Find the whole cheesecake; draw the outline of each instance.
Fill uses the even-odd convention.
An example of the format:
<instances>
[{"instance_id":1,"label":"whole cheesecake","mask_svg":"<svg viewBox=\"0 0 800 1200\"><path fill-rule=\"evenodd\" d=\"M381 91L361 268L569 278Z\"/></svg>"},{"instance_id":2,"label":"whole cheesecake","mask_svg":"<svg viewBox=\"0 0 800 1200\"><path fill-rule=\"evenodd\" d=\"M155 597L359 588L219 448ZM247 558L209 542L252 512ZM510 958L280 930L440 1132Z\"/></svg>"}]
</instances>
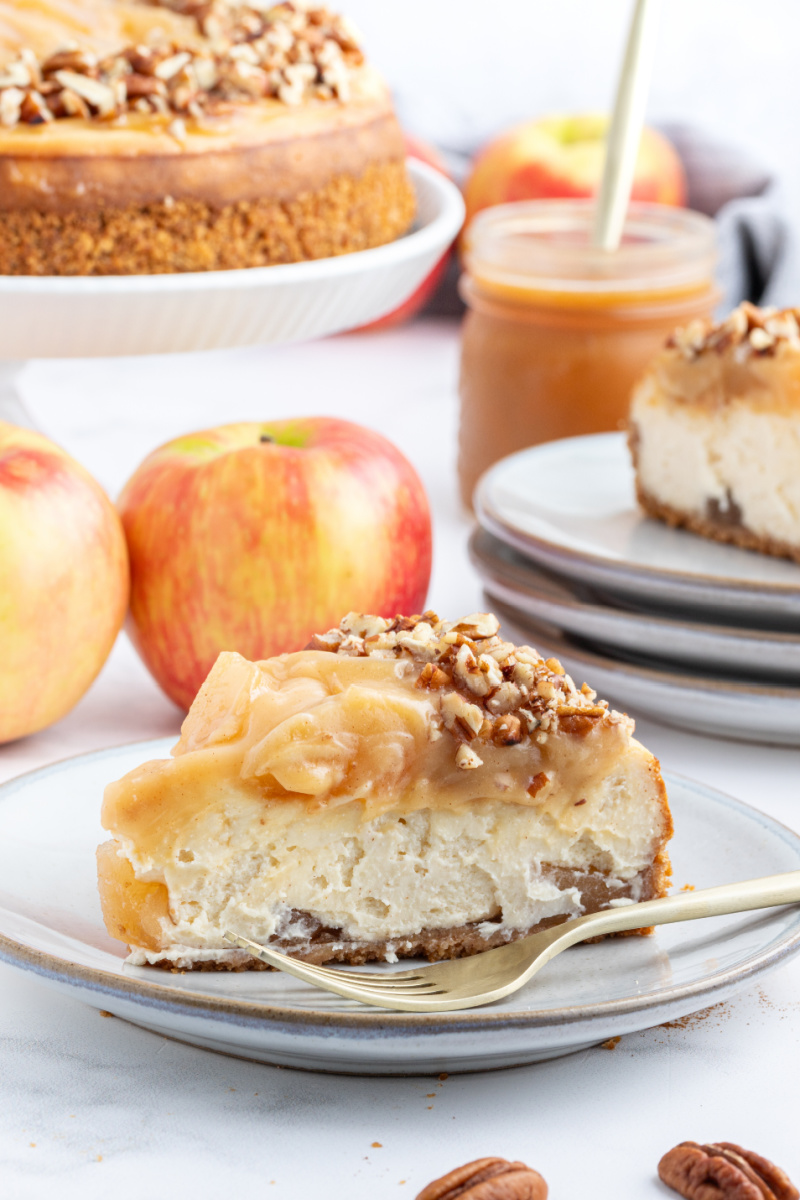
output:
<instances>
[{"instance_id":1,"label":"whole cheesecake","mask_svg":"<svg viewBox=\"0 0 800 1200\"><path fill-rule=\"evenodd\" d=\"M232 0L130 0L0 0L0 274L129 274L228 269L321 258L381 245L403 234L414 217L414 195L405 168L404 142L384 82L366 62L348 22L327 10L298 3L240 4Z\"/></svg>"}]
</instances>

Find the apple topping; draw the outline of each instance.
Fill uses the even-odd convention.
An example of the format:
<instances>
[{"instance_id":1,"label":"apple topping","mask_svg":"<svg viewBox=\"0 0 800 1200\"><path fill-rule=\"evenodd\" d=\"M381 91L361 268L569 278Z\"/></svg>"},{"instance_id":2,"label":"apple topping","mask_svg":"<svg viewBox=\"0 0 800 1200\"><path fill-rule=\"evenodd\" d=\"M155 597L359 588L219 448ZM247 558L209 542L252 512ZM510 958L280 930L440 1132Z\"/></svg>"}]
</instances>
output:
<instances>
[{"instance_id":1,"label":"apple topping","mask_svg":"<svg viewBox=\"0 0 800 1200\"><path fill-rule=\"evenodd\" d=\"M579 690L557 659L544 659L532 646L517 646L498 637L499 622L493 614L473 614L456 622L443 621L432 611L409 617L398 616L393 620L356 613L347 614L338 628L313 637L307 648L348 656L396 659L404 670L415 671L414 687L433 694L442 726L458 743L456 762L462 769L473 769L483 764L473 745L483 742L501 746L516 746L533 740L542 745L557 730L585 738L601 722L632 724L627 716L611 711L585 683Z\"/></svg>"}]
</instances>

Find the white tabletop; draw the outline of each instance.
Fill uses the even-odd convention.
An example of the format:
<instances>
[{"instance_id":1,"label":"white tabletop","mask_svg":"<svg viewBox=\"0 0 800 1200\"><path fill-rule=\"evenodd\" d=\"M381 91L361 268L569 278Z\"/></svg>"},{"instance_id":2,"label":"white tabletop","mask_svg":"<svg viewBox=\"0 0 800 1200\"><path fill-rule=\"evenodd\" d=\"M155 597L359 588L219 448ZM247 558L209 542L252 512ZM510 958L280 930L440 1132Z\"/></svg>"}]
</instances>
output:
<instances>
[{"instance_id":1,"label":"white tabletop","mask_svg":"<svg viewBox=\"0 0 800 1200\"><path fill-rule=\"evenodd\" d=\"M679 1140L734 1141L770 1157L800 1181L800 1148L795 1119L800 1071L800 960L727 1002L682 1023L628 1036L613 1050L598 1048L548 1063L490 1074L439 1078L364 1079L308 1074L235 1060L172 1042L63 998L31 976L0 966L0 1195L9 1200L81 1200L243 1194L289 1200L374 1200L415 1195L425 1183L464 1162L488 1154L527 1161L548 1179L553 1200L611 1200L670 1195L654 1176L659 1156ZM173 435L232 420L333 413L373 426L395 441L416 465L430 494L435 520L435 563L429 603L443 615L461 615L482 606L480 587L464 553L470 522L457 503L455 485L457 333L453 324L429 322L378 335L352 335L309 346L162 359L39 363L28 368L22 387L36 420L115 493L147 451ZM177 732L181 714L160 694L123 636L98 680L75 710L52 729L0 750L0 780L85 750ZM800 826L800 752L699 737L642 720L637 733L667 767L739 796L789 825Z\"/></svg>"}]
</instances>

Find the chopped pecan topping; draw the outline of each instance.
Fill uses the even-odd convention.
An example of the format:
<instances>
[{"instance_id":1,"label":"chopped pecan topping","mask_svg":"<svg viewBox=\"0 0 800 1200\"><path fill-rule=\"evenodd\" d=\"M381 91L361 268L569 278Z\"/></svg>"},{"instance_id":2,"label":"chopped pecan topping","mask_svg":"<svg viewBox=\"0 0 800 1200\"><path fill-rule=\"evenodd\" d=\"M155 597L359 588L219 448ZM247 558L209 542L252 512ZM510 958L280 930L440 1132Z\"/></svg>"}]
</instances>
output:
<instances>
[{"instance_id":1,"label":"chopped pecan topping","mask_svg":"<svg viewBox=\"0 0 800 1200\"><path fill-rule=\"evenodd\" d=\"M422 688L439 689L451 682L450 676L438 666L428 663L424 668L416 682L415 687Z\"/></svg>"},{"instance_id":2,"label":"chopped pecan topping","mask_svg":"<svg viewBox=\"0 0 800 1200\"><path fill-rule=\"evenodd\" d=\"M337 648L341 641L341 635L337 640L333 640L330 636L323 637L314 634L305 648L308 649L332 652L336 652Z\"/></svg>"},{"instance_id":3,"label":"chopped pecan topping","mask_svg":"<svg viewBox=\"0 0 800 1200\"><path fill-rule=\"evenodd\" d=\"M458 749L456 755L456 763L459 768L464 769L475 769L483 764L483 760L466 744L461 744Z\"/></svg>"},{"instance_id":4,"label":"chopped pecan topping","mask_svg":"<svg viewBox=\"0 0 800 1200\"><path fill-rule=\"evenodd\" d=\"M500 746L517 745L523 741L523 730L519 717L512 714L507 714L494 723L491 736L494 743Z\"/></svg>"},{"instance_id":5,"label":"chopped pecan topping","mask_svg":"<svg viewBox=\"0 0 800 1200\"><path fill-rule=\"evenodd\" d=\"M497 618L494 614L476 613L463 618L454 624L452 628L455 632L463 634L470 639L487 638L497 634L500 626Z\"/></svg>"},{"instance_id":6,"label":"chopped pecan topping","mask_svg":"<svg viewBox=\"0 0 800 1200\"><path fill-rule=\"evenodd\" d=\"M74 118L122 121L128 112L153 113L186 120L222 110L231 104L270 98L294 107L309 100L348 100L353 70L363 64L363 55L348 22L324 8L307 8L297 0L286 0L271 5L252 0L147 0L151 7L167 8L193 20L203 40L196 44L182 45L155 36L152 45L125 47L101 59L78 46L67 46L41 61L28 49L0 69L0 121L5 127Z\"/></svg>"},{"instance_id":7,"label":"chopped pecan topping","mask_svg":"<svg viewBox=\"0 0 800 1200\"><path fill-rule=\"evenodd\" d=\"M19 120L31 125L43 124L54 119L52 114L43 96L36 89L30 89L24 93L19 110Z\"/></svg>"},{"instance_id":8,"label":"chopped pecan topping","mask_svg":"<svg viewBox=\"0 0 800 1200\"><path fill-rule=\"evenodd\" d=\"M773 356L782 345L800 351L800 308L789 308L781 310L771 307L759 308L746 301L740 305L722 322L698 320L676 331L667 342L667 348L675 349L688 361L692 362L704 355L730 353L737 362L753 357Z\"/></svg>"},{"instance_id":9,"label":"chopped pecan topping","mask_svg":"<svg viewBox=\"0 0 800 1200\"><path fill-rule=\"evenodd\" d=\"M556 730L586 737L601 721L628 722L628 718L608 710L606 702L596 702L596 694L584 684L579 691L556 658L546 660L530 646L516 646L498 637L499 624L494 614L473 614L457 622L442 621L435 612L396 617L392 620L350 612L337 628L313 637L307 648L356 657L367 656L401 660L419 668L413 686L436 694L436 703L444 728L462 745L472 746L472 756L462 755L458 764L463 767L482 765L475 742L511 747L535 741L541 745Z\"/></svg>"},{"instance_id":10,"label":"chopped pecan topping","mask_svg":"<svg viewBox=\"0 0 800 1200\"><path fill-rule=\"evenodd\" d=\"M440 709L445 725L451 732L457 729L461 729L468 741L480 733L483 727L484 717L481 708L468 700L461 694L451 690L442 699Z\"/></svg>"},{"instance_id":11,"label":"chopped pecan topping","mask_svg":"<svg viewBox=\"0 0 800 1200\"><path fill-rule=\"evenodd\" d=\"M560 727L565 731L580 737L584 737L594 729L598 718L596 714L590 712L584 713L571 712L560 714Z\"/></svg>"},{"instance_id":12,"label":"chopped pecan topping","mask_svg":"<svg viewBox=\"0 0 800 1200\"><path fill-rule=\"evenodd\" d=\"M509 1162L501 1158L483 1158L457 1168L428 1185L418 1195L416 1200L497 1200L546 1200L548 1193L547 1183L539 1173L520 1162Z\"/></svg>"},{"instance_id":13,"label":"chopped pecan topping","mask_svg":"<svg viewBox=\"0 0 800 1200\"><path fill-rule=\"evenodd\" d=\"M766 1159L735 1144L724 1142L713 1144L700 1144L693 1142L683 1142L664 1155L658 1165L658 1173L663 1182L688 1200L800 1200L800 1194L784 1172Z\"/></svg>"},{"instance_id":14,"label":"chopped pecan topping","mask_svg":"<svg viewBox=\"0 0 800 1200\"><path fill-rule=\"evenodd\" d=\"M527 789L528 794L534 799L542 789L550 782L550 778L546 772L538 772L533 778Z\"/></svg>"}]
</instances>

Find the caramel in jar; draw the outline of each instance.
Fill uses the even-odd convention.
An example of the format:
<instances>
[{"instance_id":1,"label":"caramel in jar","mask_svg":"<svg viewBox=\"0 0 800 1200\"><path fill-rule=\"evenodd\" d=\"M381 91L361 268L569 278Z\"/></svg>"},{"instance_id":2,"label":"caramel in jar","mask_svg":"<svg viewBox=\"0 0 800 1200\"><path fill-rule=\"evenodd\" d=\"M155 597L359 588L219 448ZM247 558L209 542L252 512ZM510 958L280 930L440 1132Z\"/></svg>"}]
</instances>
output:
<instances>
[{"instance_id":1,"label":"caramel in jar","mask_svg":"<svg viewBox=\"0 0 800 1200\"><path fill-rule=\"evenodd\" d=\"M697 213L654 205L632 205L619 251L609 253L591 247L592 201L527 201L486 210L474 220L467 235L462 293L469 307L463 327L460 387L459 478L463 501L469 505L478 477L495 461L526 446L559 438L616 429L625 421L633 385L675 327L711 314L718 297L712 278L715 256L714 223Z\"/></svg>"}]
</instances>

